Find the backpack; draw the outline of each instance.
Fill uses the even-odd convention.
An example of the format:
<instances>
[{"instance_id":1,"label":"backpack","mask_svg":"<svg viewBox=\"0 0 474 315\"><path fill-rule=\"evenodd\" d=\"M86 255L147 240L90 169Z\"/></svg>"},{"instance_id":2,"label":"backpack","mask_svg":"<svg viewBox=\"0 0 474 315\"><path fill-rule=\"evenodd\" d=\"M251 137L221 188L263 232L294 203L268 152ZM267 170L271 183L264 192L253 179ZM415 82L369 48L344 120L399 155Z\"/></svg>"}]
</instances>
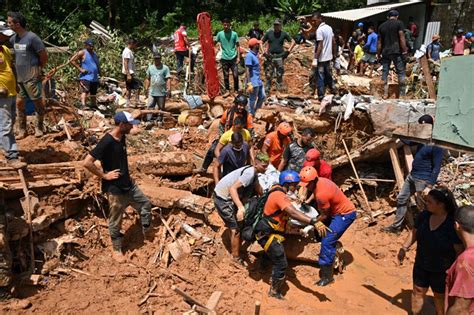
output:
<instances>
[{"instance_id":1,"label":"backpack","mask_svg":"<svg viewBox=\"0 0 474 315\"><path fill-rule=\"evenodd\" d=\"M263 213L264 207L271 193L277 191L285 191L280 187L276 187L266 192L262 196L258 197L257 196L250 198L248 203L248 207L245 213L243 227L241 230L241 236L243 240L250 242L256 240L255 235L255 229L257 225L263 217ZM277 211L270 216L278 215L282 211Z\"/></svg>"}]
</instances>

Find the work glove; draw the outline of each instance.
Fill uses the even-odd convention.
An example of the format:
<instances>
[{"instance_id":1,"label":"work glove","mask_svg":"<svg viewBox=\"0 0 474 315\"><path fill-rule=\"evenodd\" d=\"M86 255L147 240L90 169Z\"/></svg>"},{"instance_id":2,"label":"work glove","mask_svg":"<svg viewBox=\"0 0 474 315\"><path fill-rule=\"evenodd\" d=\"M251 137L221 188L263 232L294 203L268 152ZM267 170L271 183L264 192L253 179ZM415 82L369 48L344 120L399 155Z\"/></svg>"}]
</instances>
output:
<instances>
[{"instance_id":1,"label":"work glove","mask_svg":"<svg viewBox=\"0 0 474 315\"><path fill-rule=\"evenodd\" d=\"M403 264L403 262L406 256L406 249L402 247L401 249L400 247L398 254L397 253L397 258L400 264Z\"/></svg>"},{"instance_id":2,"label":"work glove","mask_svg":"<svg viewBox=\"0 0 474 315\"><path fill-rule=\"evenodd\" d=\"M328 231L332 233L333 231L323 223L320 221L318 221L314 226L321 238L327 237L326 236Z\"/></svg>"},{"instance_id":3,"label":"work glove","mask_svg":"<svg viewBox=\"0 0 474 315\"><path fill-rule=\"evenodd\" d=\"M253 85L249 82L248 84L247 82L247 87L246 91L249 95L250 94L253 92Z\"/></svg>"}]
</instances>

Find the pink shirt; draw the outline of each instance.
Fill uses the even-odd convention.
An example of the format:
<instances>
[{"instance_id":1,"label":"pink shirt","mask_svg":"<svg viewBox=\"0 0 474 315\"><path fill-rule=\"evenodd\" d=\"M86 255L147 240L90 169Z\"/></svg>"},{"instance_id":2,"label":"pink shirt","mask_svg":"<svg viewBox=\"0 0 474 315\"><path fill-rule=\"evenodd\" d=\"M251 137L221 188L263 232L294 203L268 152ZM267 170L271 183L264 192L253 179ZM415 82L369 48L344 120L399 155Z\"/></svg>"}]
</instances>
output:
<instances>
[{"instance_id":1,"label":"pink shirt","mask_svg":"<svg viewBox=\"0 0 474 315\"><path fill-rule=\"evenodd\" d=\"M452 42L453 50L453 54L456 55L463 55L464 53L464 46L466 40L464 35L460 38L456 36L455 35Z\"/></svg>"},{"instance_id":2,"label":"pink shirt","mask_svg":"<svg viewBox=\"0 0 474 315\"><path fill-rule=\"evenodd\" d=\"M471 299L469 314L474 314L474 247L473 245L462 252L447 272L446 282L446 286L445 307L447 312L449 297L461 297L467 299Z\"/></svg>"}]
</instances>

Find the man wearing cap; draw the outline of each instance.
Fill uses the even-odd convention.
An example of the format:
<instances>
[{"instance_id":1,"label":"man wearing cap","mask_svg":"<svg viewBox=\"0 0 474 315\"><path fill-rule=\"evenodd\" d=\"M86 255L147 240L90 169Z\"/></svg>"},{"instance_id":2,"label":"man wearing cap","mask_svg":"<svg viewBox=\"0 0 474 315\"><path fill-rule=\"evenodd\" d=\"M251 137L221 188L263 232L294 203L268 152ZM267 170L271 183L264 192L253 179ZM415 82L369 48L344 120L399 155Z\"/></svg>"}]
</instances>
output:
<instances>
[{"instance_id":1,"label":"man wearing cap","mask_svg":"<svg viewBox=\"0 0 474 315\"><path fill-rule=\"evenodd\" d=\"M298 172L302 169L305 159L305 155L308 150L313 149L313 141L316 134L314 129L310 128L304 128L301 133L300 137L289 144L285 149L280 163L278 167L278 171L282 172L284 170L290 170Z\"/></svg>"},{"instance_id":2,"label":"man wearing cap","mask_svg":"<svg viewBox=\"0 0 474 315\"><path fill-rule=\"evenodd\" d=\"M231 232L231 253L234 261L241 265L246 266L245 262L240 256L240 249L241 243L239 222L243 220L245 212L245 201L256 193L260 195L262 191L258 181L258 174L265 173L269 162L269 158L267 154L259 152L256 157L255 161L253 165L243 167L233 171L222 178L217 184L214 189L213 198L215 206L219 215Z\"/></svg>"},{"instance_id":3,"label":"man wearing cap","mask_svg":"<svg viewBox=\"0 0 474 315\"><path fill-rule=\"evenodd\" d=\"M335 94L336 90L335 83L332 76L331 61L335 61L337 50L336 38L335 37L332 28L324 22L321 12L314 12L312 17L313 21L317 28L316 33L316 42L317 42L315 54L313 62L313 68L317 69L317 73L318 77L317 82L317 89L318 99L320 102L324 98L326 86L330 88L332 93Z\"/></svg>"},{"instance_id":4,"label":"man wearing cap","mask_svg":"<svg viewBox=\"0 0 474 315\"><path fill-rule=\"evenodd\" d=\"M289 123L283 122L278 125L277 130L269 133L265 138L262 148L262 152L266 153L269 155L271 163L277 170L281 162L282 156L285 149L291 142L291 138L288 136L292 133L292 128Z\"/></svg>"},{"instance_id":5,"label":"man wearing cap","mask_svg":"<svg viewBox=\"0 0 474 315\"><path fill-rule=\"evenodd\" d=\"M464 35L464 29L460 28L459 28L456 33L452 40L452 54L455 56L463 56L464 54L464 49L466 41L466 39Z\"/></svg>"},{"instance_id":6,"label":"man wearing cap","mask_svg":"<svg viewBox=\"0 0 474 315\"><path fill-rule=\"evenodd\" d=\"M383 65L382 79L385 83L384 88L384 98L388 97L388 76L391 64L393 61L398 77L400 96L405 96L405 59L408 52L408 49L406 45L404 30L405 28L402 22L398 20L399 13L395 10L390 10L388 16L388 20L381 24L379 28L378 47L377 51L378 59L382 56L382 67Z\"/></svg>"},{"instance_id":7,"label":"man wearing cap","mask_svg":"<svg viewBox=\"0 0 474 315\"><path fill-rule=\"evenodd\" d=\"M415 194L420 197L424 197L433 187L436 183L440 171L444 153L443 149L439 147L430 145L417 144L417 150L412 163L412 169L410 173L407 177L397 197L397 209L395 218L392 224L381 229L381 231L389 233L398 234L401 232L408 208L408 203L411 196ZM418 123L421 124L428 124L433 125L433 118L429 115L424 115L419 118Z\"/></svg>"},{"instance_id":8,"label":"man wearing cap","mask_svg":"<svg viewBox=\"0 0 474 315\"><path fill-rule=\"evenodd\" d=\"M146 95L148 95L148 108L153 109L158 105L158 110L164 111L165 107L166 95L171 96L170 77L171 77L169 67L162 63L162 58L161 53L157 52L154 56L154 64L150 64L146 72L146 78L144 83L145 91ZM147 115L147 119L150 120L152 116L151 114ZM162 115L158 115L159 119L161 120Z\"/></svg>"},{"instance_id":9,"label":"man wearing cap","mask_svg":"<svg viewBox=\"0 0 474 315\"><path fill-rule=\"evenodd\" d=\"M260 48L260 41L255 38L251 38L248 43L250 50L247 54L245 60L246 70L247 88L247 92L249 95L249 102L248 104L249 112L252 117L255 116L256 112L262 105L265 99L265 93L262 81L260 75L260 63L258 55Z\"/></svg>"},{"instance_id":10,"label":"man wearing cap","mask_svg":"<svg viewBox=\"0 0 474 315\"><path fill-rule=\"evenodd\" d=\"M18 162L19 154L15 138L13 129L15 121L16 111L16 97L17 93L16 88L16 81L13 68L13 58L8 47L3 43L6 43L14 33L11 29L5 28L0 29L0 130L2 133L2 147L5 152L5 157L9 163L14 163Z\"/></svg>"},{"instance_id":11,"label":"man wearing cap","mask_svg":"<svg viewBox=\"0 0 474 315\"><path fill-rule=\"evenodd\" d=\"M91 100L91 107L96 107L96 96L99 84L100 69L100 65L98 57L94 49L94 44L92 39L88 39L84 42L85 48L81 50L77 53L71 58L70 62L80 73L79 78L80 82L81 98L81 103L82 107L86 107L86 99L90 94ZM80 64L79 66L78 61Z\"/></svg>"},{"instance_id":12,"label":"man wearing cap","mask_svg":"<svg viewBox=\"0 0 474 315\"><path fill-rule=\"evenodd\" d=\"M109 232L111 237L113 250L113 257L120 262L124 262L125 258L122 251L122 240L124 236L120 231L124 212L127 207L131 206L139 213L142 228L145 235L151 230L151 206L150 202L137 185L130 177L128 163L126 147L126 135L129 134L133 126L139 124L139 120L137 120L128 112L123 111L116 114L114 118L115 127L101 139L95 148L88 154L83 162L83 166L102 180L102 190L107 196L109 203L109 213L108 218ZM93 163L97 160L101 161L102 171Z\"/></svg>"},{"instance_id":13,"label":"man wearing cap","mask_svg":"<svg viewBox=\"0 0 474 315\"><path fill-rule=\"evenodd\" d=\"M303 167L311 166L311 167L315 168L320 178L325 178L331 180L332 180L332 169L330 165L325 161L320 159L320 152L316 149L311 149L306 152L305 159L304 164L303 162Z\"/></svg>"},{"instance_id":14,"label":"man wearing cap","mask_svg":"<svg viewBox=\"0 0 474 315\"><path fill-rule=\"evenodd\" d=\"M291 52L295 45L295 42L288 33L282 30L281 21L277 19L273 23L273 28L267 31L262 40L263 44L268 43L266 48L264 49L265 53L265 59L264 66L266 81L265 91L266 95L270 94L272 80L274 75L276 75L277 86L277 90L281 90L283 86L284 65L284 61ZM285 41L291 42L291 46L287 52L284 48Z\"/></svg>"},{"instance_id":15,"label":"man wearing cap","mask_svg":"<svg viewBox=\"0 0 474 315\"><path fill-rule=\"evenodd\" d=\"M320 274L320 279L316 284L319 286L325 286L334 281L333 274L333 265L336 252L336 241L340 238L353 222L357 215L354 204L348 199L337 185L328 179L319 177L317 172L312 166L307 166L302 169L300 173L300 186L306 188L303 198L306 198L308 193L313 195L316 202L319 215L315 226L321 239L321 248L319 256Z\"/></svg>"},{"instance_id":16,"label":"man wearing cap","mask_svg":"<svg viewBox=\"0 0 474 315\"><path fill-rule=\"evenodd\" d=\"M432 36L432 41L427 47L427 56L430 61L435 61L435 62L440 60L440 52L442 48L442 46L439 40L440 40L440 35L436 34Z\"/></svg>"},{"instance_id":17,"label":"man wearing cap","mask_svg":"<svg viewBox=\"0 0 474 315\"><path fill-rule=\"evenodd\" d=\"M239 86L238 65L240 61L239 44L239 40L238 36L236 32L231 30L231 24L229 19L225 18L222 22L223 26L223 30L217 33L216 37L215 42L220 44L221 49L222 53L221 60L221 65L223 73L224 83L226 91L227 95L230 91L229 69L232 73L233 80L234 86L234 91L236 94L239 90Z\"/></svg>"},{"instance_id":18,"label":"man wearing cap","mask_svg":"<svg viewBox=\"0 0 474 315\"><path fill-rule=\"evenodd\" d=\"M44 135L44 116L45 112L42 97L42 72L48 60L48 56L44 45L40 38L34 33L26 30L26 19L20 12L8 12L8 25L16 34L9 38L15 53L16 78L19 91L16 101L19 131L17 139L21 139L27 136L26 124L25 103L28 99L33 101L35 107L36 115L35 136L40 137Z\"/></svg>"}]
</instances>

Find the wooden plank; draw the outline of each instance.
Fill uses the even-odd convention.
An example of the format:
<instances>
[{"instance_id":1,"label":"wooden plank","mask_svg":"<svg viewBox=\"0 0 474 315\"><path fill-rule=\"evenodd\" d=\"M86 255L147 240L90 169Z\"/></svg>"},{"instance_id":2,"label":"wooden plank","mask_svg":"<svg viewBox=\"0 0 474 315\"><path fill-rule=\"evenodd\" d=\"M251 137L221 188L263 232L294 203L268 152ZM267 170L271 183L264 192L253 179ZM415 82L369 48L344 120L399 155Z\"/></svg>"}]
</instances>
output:
<instances>
[{"instance_id":1,"label":"wooden plank","mask_svg":"<svg viewBox=\"0 0 474 315\"><path fill-rule=\"evenodd\" d=\"M427 85L428 90L429 98L436 100L437 97L436 92L432 78L429 68L428 60L427 59L426 55L425 55L420 58L420 62L423 73L423 76Z\"/></svg>"},{"instance_id":2,"label":"wooden plank","mask_svg":"<svg viewBox=\"0 0 474 315\"><path fill-rule=\"evenodd\" d=\"M208 300L206 305L206 309L207 308L214 311L218 304L223 294L223 292L221 291L214 291L211 296Z\"/></svg>"},{"instance_id":3,"label":"wooden plank","mask_svg":"<svg viewBox=\"0 0 474 315\"><path fill-rule=\"evenodd\" d=\"M411 150L410 146L406 145L403 145L403 149L404 155L405 163L407 170L408 173L410 173L412 169L413 159L412 151Z\"/></svg>"},{"instance_id":4,"label":"wooden plank","mask_svg":"<svg viewBox=\"0 0 474 315\"><path fill-rule=\"evenodd\" d=\"M389 150L389 152L392 164L394 171L397 184L399 191L402 187L404 182L404 178L402 168L401 170L398 154L398 152L395 145L392 145Z\"/></svg>"}]
</instances>

